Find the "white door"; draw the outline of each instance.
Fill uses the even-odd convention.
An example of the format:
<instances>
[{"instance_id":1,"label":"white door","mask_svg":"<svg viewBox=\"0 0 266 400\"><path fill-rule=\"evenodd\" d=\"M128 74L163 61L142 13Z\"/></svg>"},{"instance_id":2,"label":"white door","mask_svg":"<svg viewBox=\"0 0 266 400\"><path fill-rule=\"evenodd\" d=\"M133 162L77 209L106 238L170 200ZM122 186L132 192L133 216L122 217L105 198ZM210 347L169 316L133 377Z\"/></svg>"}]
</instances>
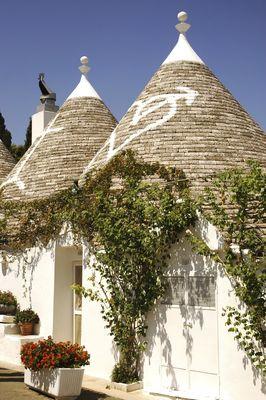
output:
<instances>
[{"instance_id":1,"label":"white door","mask_svg":"<svg viewBox=\"0 0 266 400\"><path fill-rule=\"evenodd\" d=\"M189 274L191 275L176 276L168 277L169 284L167 293L160 306L160 311L164 318L164 327L165 337L162 341L161 356L161 386L169 390L178 391L185 396L195 398L205 395L210 395L216 398L219 393L218 358L217 316L216 305L217 291L216 282L216 278L212 276Z\"/></svg>"},{"instance_id":2,"label":"white door","mask_svg":"<svg viewBox=\"0 0 266 400\"><path fill-rule=\"evenodd\" d=\"M73 342L76 343L81 344L81 333L82 313L82 295L77 293L73 291ZM73 278L74 284L82 285L82 265L77 264L73 266Z\"/></svg>"}]
</instances>

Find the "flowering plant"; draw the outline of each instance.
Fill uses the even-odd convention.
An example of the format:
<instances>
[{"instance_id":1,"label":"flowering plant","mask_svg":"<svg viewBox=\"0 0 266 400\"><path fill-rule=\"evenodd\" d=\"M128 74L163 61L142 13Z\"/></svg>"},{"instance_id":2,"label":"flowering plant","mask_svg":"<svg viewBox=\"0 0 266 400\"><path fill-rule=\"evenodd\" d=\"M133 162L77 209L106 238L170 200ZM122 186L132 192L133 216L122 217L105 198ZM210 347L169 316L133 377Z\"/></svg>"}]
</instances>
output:
<instances>
[{"instance_id":1,"label":"flowering plant","mask_svg":"<svg viewBox=\"0 0 266 400\"><path fill-rule=\"evenodd\" d=\"M0 304L6 305L8 306L12 305L17 306L17 301L14 295L9 291L0 291Z\"/></svg>"},{"instance_id":2,"label":"flowering plant","mask_svg":"<svg viewBox=\"0 0 266 400\"><path fill-rule=\"evenodd\" d=\"M77 344L73 344L69 342L54 342L51 336L46 339L40 340L36 343L30 342L22 346L21 353L21 360L25 368L35 371L44 369L67 368L78 368L85 365L88 365L90 356L83 346Z\"/></svg>"}]
</instances>

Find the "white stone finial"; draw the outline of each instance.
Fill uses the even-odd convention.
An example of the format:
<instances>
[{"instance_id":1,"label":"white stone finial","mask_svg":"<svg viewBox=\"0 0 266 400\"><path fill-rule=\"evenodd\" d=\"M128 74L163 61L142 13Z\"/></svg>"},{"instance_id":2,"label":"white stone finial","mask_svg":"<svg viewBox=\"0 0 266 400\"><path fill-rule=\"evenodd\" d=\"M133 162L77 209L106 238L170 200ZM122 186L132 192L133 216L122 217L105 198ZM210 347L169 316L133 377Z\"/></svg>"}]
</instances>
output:
<instances>
[{"instance_id":1,"label":"white stone finial","mask_svg":"<svg viewBox=\"0 0 266 400\"><path fill-rule=\"evenodd\" d=\"M191 26L191 25L185 22L187 20L188 16L186 12L182 11L180 12L179 12L177 16L179 21L181 21L176 25L176 29L182 34L185 34Z\"/></svg>"},{"instance_id":2,"label":"white stone finial","mask_svg":"<svg viewBox=\"0 0 266 400\"><path fill-rule=\"evenodd\" d=\"M86 76L90 69L88 65L89 61L87 56L82 56L80 59L81 64L82 64L79 68L79 69L82 74L81 78L79 83L72 93L68 96L67 100L75 98L86 97L92 97L100 99L100 97L88 80L87 76Z\"/></svg>"},{"instance_id":3,"label":"white stone finial","mask_svg":"<svg viewBox=\"0 0 266 400\"><path fill-rule=\"evenodd\" d=\"M179 21L181 22L185 22L187 20L188 16L186 12L182 11L180 12L179 12L177 16Z\"/></svg>"},{"instance_id":4,"label":"white stone finial","mask_svg":"<svg viewBox=\"0 0 266 400\"><path fill-rule=\"evenodd\" d=\"M88 63L89 61L87 56L83 56L80 58L80 62L83 64L79 67L80 72L84 75L85 75L89 72L90 68L88 65Z\"/></svg>"},{"instance_id":5,"label":"white stone finial","mask_svg":"<svg viewBox=\"0 0 266 400\"><path fill-rule=\"evenodd\" d=\"M204 63L196 53L190 45L186 38L185 34L188 30L190 28L190 24L186 23L188 16L186 12L182 11L177 14L179 22L176 27L180 34L176 45L166 59L163 64L167 64L175 62L183 61L194 62L204 64Z\"/></svg>"}]
</instances>

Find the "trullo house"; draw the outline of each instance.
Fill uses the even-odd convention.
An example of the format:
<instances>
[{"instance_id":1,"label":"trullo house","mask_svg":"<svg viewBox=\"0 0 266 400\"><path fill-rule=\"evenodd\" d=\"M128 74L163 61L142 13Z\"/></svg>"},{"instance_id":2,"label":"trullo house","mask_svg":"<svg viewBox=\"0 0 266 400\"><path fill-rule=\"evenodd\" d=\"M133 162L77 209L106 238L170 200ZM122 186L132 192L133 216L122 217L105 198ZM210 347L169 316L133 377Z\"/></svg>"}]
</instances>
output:
<instances>
[{"instance_id":1,"label":"trullo house","mask_svg":"<svg viewBox=\"0 0 266 400\"><path fill-rule=\"evenodd\" d=\"M48 89L42 76L40 86L44 93L41 97L41 102L32 118L33 144L1 185L4 198L8 200L25 201L44 198L61 190L72 186L74 181L78 179L87 163L105 141L117 124L116 120L88 80L88 58L84 56L81 60L80 71L82 75L79 83L60 108L55 105L55 94ZM78 305L73 304L73 294L70 288L72 282L81 283L82 269L82 252L67 240L56 243L51 243L46 250L32 249L30 255L21 257L3 258L0 276L0 290L11 290L18 300L22 308L32 307L39 315L41 322L35 339L52 335L58 340L74 340L80 343L81 327L81 311ZM15 335L7 335L17 333L15 326L0 326L0 359L16 364L20 362L20 345L27 340ZM0 148L4 172L7 172L7 162L12 163L12 158L5 149Z\"/></svg>"},{"instance_id":2,"label":"trullo house","mask_svg":"<svg viewBox=\"0 0 266 400\"><path fill-rule=\"evenodd\" d=\"M262 130L209 69L188 43L186 33L189 29L186 13L181 12L176 28L180 32L177 44L117 126L113 117L83 75L80 83L2 185L6 197L12 199L39 198L71 185L81 175L80 184L89 171L99 169L122 150L130 148L142 159L149 162L158 161L166 165L182 168L189 179L194 193L201 191L205 184L205 178L214 173L236 166L244 166L247 160L256 160L265 165L266 140ZM262 400L265 396L265 385L259 373L254 370L226 327L222 311L224 306L237 304L230 281L225 275L219 265L195 253L186 239L182 237L171 249L167 276L178 294L169 301L160 302L148 317L148 344L143 363L143 385L145 390L151 393L177 398L235 400ZM85 368L88 375L109 379L117 354L101 316L99 305L86 299L79 303L69 288L72 283L86 283L89 272L88 259L90 252L89 246L82 251L72 246L71 242L60 240L41 253L36 249L32 249L31 259L27 259L26 278L26 288L21 275L21 265L25 260L16 260L8 264L2 263L0 289L12 290L22 304L32 306L40 316L41 322L39 336L53 335L55 339L81 341L88 349L91 355L91 365ZM211 248L216 249L221 246L219 231L201 219L196 228ZM2 359L18 363L18 358L11 360L11 335L2 335L0 345Z\"/></svg>"},{"instance_id":3,"label":"trullo house","mask_svg":"<svg viewBox=\"0 0 266 400\"><path fill-rule=\"evenodd\" d=\"M185 35L189 27L186 13L180 13L177 28L179 37L176 45L117 126L108 139L85 169L80 180L81 184L87 172L101 167L122 150L131 149L143 160L182 168L190 180L194 193L200 192L205 185L205 178L228 168L245 165L248 160L256 160L266 167L266 137L261 129L228 91L191 47ZM210 265L207 260L193 252L187 240L183 238L172 248L168 276L179 294L168 303L160 304L148 318L148 345L143 368L144 389L150 392L169 396L192 399L206 398L236 400L251 399L262 400L266 393L260 376L256 374L225 325L225 320L222 316L223 307L236 304L230 282L218 265ZM104 326L97 303L84 304L84 318L88 320L84 334L84 343L90 348L91 356L94 361L89 369L89 374L109 378L116 354ZM221 245L218 232L214 227L203 222L197 226L201 235L212 249L217 249Z\"/></svg>"}]
</instances>

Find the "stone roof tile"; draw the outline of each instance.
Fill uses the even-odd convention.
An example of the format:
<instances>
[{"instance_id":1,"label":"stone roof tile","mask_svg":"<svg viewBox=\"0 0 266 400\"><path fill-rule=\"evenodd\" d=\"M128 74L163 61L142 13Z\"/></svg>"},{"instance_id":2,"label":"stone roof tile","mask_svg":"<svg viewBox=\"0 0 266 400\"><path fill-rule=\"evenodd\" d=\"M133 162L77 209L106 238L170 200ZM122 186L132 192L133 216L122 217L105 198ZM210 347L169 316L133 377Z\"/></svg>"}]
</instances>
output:
<instances>
[{"instance_id":1,"label":"stone roof tile","mask_svg":"<svg viewBox=\"0 0 266 400\"><path fill-rule=\"evenodd\" d=\"M7 148L5 146L1 140L0 141L0 185L2 182L14 167L15 165L15 161L14 159Z\"/></svg>"},{"instance_id":2,"label":"stone roof tile","mask_svg":"<svg viewBox=\"0 0 266 400\"><path fill-rule=\"evenodd\" d=\"M5 198L15 200L29 200L46 197L54 193L67 188L73 184L73 180L78 179L84 167L91 159L113 130L117 123L114 117L105 105L102 100L96 97L86 97L85 96L71 98L66 101L40 137L38 137L7 178L2 185Z\"/></svg>"}]
</instances>

